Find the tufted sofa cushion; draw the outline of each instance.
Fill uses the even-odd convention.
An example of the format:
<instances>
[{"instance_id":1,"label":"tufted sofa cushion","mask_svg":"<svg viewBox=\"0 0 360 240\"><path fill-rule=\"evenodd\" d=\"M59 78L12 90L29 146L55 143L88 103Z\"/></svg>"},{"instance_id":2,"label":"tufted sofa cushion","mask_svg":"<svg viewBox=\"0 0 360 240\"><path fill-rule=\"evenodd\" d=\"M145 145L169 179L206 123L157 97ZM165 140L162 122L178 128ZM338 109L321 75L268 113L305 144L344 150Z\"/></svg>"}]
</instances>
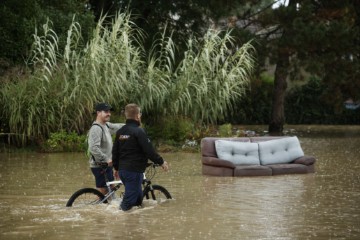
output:
<instances>
[{"instance_id":1,"label":"tufted sofa cushion","mask_svg":"<svg viewBox=\"0 0 360 240\"><path fill-rule=\"evenodd\" d=\"M258 146L258 144L256 143L244 142L238 142L222 140L216 140L215 143L216 152L219 158L225 160L229 161L235 164L236 165L260 165Z\"/></svg>"},{"instance_id":2,"label":"tufted sofa cushion","mask_svg":"<svg viewBox=\"0 0 360 240\"><path fill-rule=\"evenodd\" d=\"M299 141L297 137L286 137L279 139L266 141L257 143L259 144L260 159L261 165L276 164L289 163L300 157L304 156L304 154Z\"/></svg>"},{"instance_id":3,"label":"tufted sofa cushion","mask_svg":"<svg viewBox=\"0 0 360 240\"><path fill-rule=\"evenodd\" d=\"M201 140L201 150L202 156L209 157L218 157L216 152L215 145L215 141L218 140L234 141L239 142L250 142L250 139L246 137L228 138L221 138L221 139L214 137L206 137Z\"/></svg>"}]
</instances>

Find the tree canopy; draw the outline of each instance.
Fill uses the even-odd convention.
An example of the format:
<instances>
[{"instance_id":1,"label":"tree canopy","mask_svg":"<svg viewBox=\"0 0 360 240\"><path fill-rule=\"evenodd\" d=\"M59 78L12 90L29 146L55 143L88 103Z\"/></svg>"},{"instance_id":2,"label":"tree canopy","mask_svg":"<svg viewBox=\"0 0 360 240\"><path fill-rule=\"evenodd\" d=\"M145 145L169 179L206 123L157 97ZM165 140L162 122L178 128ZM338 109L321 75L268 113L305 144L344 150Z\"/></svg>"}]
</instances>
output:
<instances>
[{"instance_id":1,"label":"tree canopy","mask_svg":"<svg viewBox=\"0 0 360 240\"><path fill-rule=\"evenodd\" d=\"M149 1L129 0L114 1L106 0L71 1L49 0L3 0L0 9L0 21L7 24L0 25L1 34L0 39L0 76L8 72L13 66L25 63L33 52L32 45L36 28L39 36L44 34L46 23L50 24L51 29L57 33L57 48L61 51L57 54L64 54L69 28L74 20L79 23L81 34L76 46L81 50L89 43L98 22L102 22L103 27L110 29L119 11L132 13L132 22L142 30L142 46L148 59L157 54L161 54L162 46L152 43L158 39L171 37L174 53L180 56L173 59L185 59L189 46L188 37L202 44L208 28L227 30L231 28L232 45L226 46L233 52L251 39L256 50L257 67L252 78L252 87L262 88L264 84L258 84L264 72L273 77L273 89L271 94L262 93L261 96L272 96L272 102L265 103L272 108L268 112L269 118L263 121L268 123L270 132L281 133L286 117L285 107L289 86L306 85L311 77L321 82L321 91L316 92L321 104L326 105L326 109L334 108L334 113L344 111L343 102L348 99L360 100L360 2L355 0L291 0L287 1L271 0L231 0L227 1L205 0L188 1L172 0L153 0ZM231 104L239 109L244 108L238 100ZM180 66L181 61L173 63L175 67ZM268 85L261 91L268 91ZM266 114L259 114L263 119ZM255 89L251 89L255 92L262 92ZM311 117L311 111L307 116ZM240 118L235 122L241 122Z\"/></svg>"},{"instance_id":2,"label":"tree canopy","mask_svg":"<svg viewBox=\"0 0 360 240\"><path fill-rule=\"evenodd\" d=\"M307 80L309 75L317 76L325 83L323 91L319 97L323 99L323 103L328 103L335 109L341 110L344 101L349 98L360 99L360 66L359 62L360 48L359 1L347 0L343 1L329 0L289 0L287 4L283 4L274 9L273 4L281 1L227 1L227 9L231 9L232 17L228 24L235 29L240 40L244 37L257 39L257 48L260 71L266 66L266 61L275 66L273 99L269 130L273 132L282 132L282 127L286 120L284 110L285 99L288 86L291 82Z\"/></svg>"},{"instance_id":3,"label":"tree canopy","mask_svg":"<svg viewBox=\"0 0 360 240\"><path fill-rule=\"evenodd\" d=\"M41 26L49 20L52 22L54 30L58 32L61 46L65 46L67 30L74 18L81 24L84 43L88 41L89 37L95 26L94 17L91 11L85 8L84 1L78 0L25 0L3 0L0 9L0 20L2 24L0 26L0 76L5 71L15 64L24 64L27 58L31 53L31 46L34 41L33 35L36 28L41 31Z\"/></svg>"}]
</instances>

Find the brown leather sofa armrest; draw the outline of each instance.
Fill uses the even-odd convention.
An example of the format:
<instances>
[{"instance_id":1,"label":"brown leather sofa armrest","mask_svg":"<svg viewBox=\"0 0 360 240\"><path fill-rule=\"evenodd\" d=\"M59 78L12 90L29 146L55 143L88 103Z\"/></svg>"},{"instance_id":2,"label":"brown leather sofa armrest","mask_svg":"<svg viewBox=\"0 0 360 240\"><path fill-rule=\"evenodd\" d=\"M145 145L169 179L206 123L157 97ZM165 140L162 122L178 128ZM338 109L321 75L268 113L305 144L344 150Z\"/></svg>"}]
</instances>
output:
<instances>
[{"instance_id":1,"label":"brown leather sofa armrest","mask_svg":"<svg viewBox=\"0 0 360 240\"><path fill-rule=\"evenodd\" d=\"M204 157L203 155L202 159L202 163L205 165L207 165L219 167L225 167L234 169L235 167L235 165L231 162L226 160L218 159L220 158L208 157Z\"/></svg>"},{"instance_id":2,"label":"brown leather sofa armrest","mask_svg":"<svg viewBox=\"0 0 360 240\"><path fill-rule=\"evenodd\" d=\"M316 160L313 156L303 156L301 157L300 157L294 160L292 163L298 164L302 164L308 166L313 164L317 161Z\"/></svg>"}]
</instances>

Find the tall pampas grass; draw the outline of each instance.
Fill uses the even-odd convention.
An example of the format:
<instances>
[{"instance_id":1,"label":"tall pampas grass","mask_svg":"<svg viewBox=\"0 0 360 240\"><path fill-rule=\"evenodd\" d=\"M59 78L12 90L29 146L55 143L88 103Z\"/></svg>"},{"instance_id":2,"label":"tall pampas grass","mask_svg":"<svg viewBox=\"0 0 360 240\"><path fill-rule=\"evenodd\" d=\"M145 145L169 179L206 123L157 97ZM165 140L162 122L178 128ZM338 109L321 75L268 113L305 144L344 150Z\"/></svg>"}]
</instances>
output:
<instances>
[{"instance_id":1,"label":"tall pampas grass","mask_svg":"<svg viewBox=\"0 0 360 240\"><path fill-rule=\"evenodd\" d=\"M232 51L235 47L230 32L224 33L210 29L205 35L201 42L191 38L188 42L188 49L185 53L184 59L182 60L174 73L175 79L172 89L172 93L173 99L171 99L170 106L174 114L181 113L187 115L191 115L193 119L197 120L213 122L227 116L232 109L232 102L244 95L247 84L248 85L251 73L254 63L254 59L252 53L254 49L250 43L246 43L236 51Z\"/></svg>"},{"instance_id":2,"label":"tall pampas grass","mask_svg":"<svg viewBox=\"0 0 360 240\"><path fill-rule=\"evenodd\" d=\"M105 17L101 19L94 30L92 39L84 46L81 36L81 26L76 22L72 23L68 31L67 43L64 49L58 50L58 39L56 33L51 30L48 23L43 26L43 34L34 33L33 51L28 63L34 71L27 79L11 81L0 88L1 118L7 120L12 133L17 133L17 141L24 143L29 139L43 140L52 132L63 130L83 132L91 122L94 103L102 101L108 102L118 109L131 102L138 103L147 113L155 113L159 116L166 114L189 116L196 121L214 122L227 115L232 108L231 103L244 95L254 63L253 48L248 42L236 51L231 34L213 30L209 30L200 41L189 37L183 59L176 59L175 45L171 37L161 33L148 54L143 47L144 32L135 26L128 13L119 13L111 24L104 24Z\"/></svg>"}]
</instances>

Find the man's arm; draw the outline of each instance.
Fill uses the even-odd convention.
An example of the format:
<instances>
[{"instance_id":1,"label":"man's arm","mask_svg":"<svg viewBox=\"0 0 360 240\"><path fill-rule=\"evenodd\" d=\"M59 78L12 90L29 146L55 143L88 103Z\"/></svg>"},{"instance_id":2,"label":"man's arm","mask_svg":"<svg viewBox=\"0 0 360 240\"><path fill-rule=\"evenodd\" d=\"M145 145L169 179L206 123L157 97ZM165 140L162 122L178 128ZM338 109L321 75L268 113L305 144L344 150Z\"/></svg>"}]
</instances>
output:
<instances>
[{"instance_id":1,"label":"man's arm","mask_svg":"<svg viewBox=\"0 0 360 240\"><path fill-rule=\"evenodd\" d=\"M88 140L89 150L91 154L96 162L105 162L108 160L105 154L101 151L100 146L101 146L101 142L103 131L101 127L91 127L89 134Z\"/></svg>"},{"instance_id":2,"label":"man's arm","mask_svg":"<svg viewBox=\"0 0 360 240\"><path fill-rule=\"evenodd\" d=\"M108 126L110 134L116 134L118 130L124 126L126 124L122 123L113 123L107 122L106 125Z\"/></svg>"},{"instance_id":3,"label":"man's arm","mask_svg":"<svg viewBox=\"0 0 360 240\"><path fill-rule=\"evenodd\" d=\"M148 159L149 159L155 163L161 165L165 164L164 163L164 161L162 157L156 152L151 143L147 135L143 129L139 128L139 130L137 134L137 139L139 144L146 155Z\"/></svg>"}]
</instances>

